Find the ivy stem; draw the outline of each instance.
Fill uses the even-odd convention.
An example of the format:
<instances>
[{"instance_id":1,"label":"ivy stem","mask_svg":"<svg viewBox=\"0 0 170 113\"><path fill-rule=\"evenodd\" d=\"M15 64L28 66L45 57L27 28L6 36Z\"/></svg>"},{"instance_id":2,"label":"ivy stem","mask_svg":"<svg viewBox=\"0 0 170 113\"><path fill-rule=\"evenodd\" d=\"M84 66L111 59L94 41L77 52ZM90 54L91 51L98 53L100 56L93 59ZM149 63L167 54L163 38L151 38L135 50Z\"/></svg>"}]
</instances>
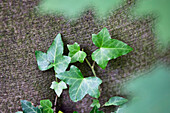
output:
<instances>
[{"instance_id":1,"label":"ivy stem","mask_svg":"<svg viewBox=\"0 0 170 113\"><path fill-rule=\"evenodd\" d=\"M95 61L94 60L92 67L93 69L95 65Z\"/></svg>"},{"instance_id":2,"label":"ivy stem","mask_svg":"<svg viewBox=\"0 0 170 113\"><path fill-rule=\"evenodd\" d=\"M53 108L54 112L55 113L56 111L57 100L58 98L56 94L54 105L54 110Z\"/></svg>"},{"instance_id":3,"label":"ivy stem","mask_svg":"<svg viewBox=\"0 0 170 113\"><path fill-rule=\"evenodd\" d=\"M56 82L58 82L57 76L56 78Z\"/></svg>"},{"instance_id":4,"label":"ivy stem","mask_svg":"<svg viewBox=\"0 0 170 113\"><path fill-rule=\"evenodd\" d=\"M58 98L56 94L54 105L54 110L53 108L54 112L55 113L56 112L57 100ZM56 78L56 82L58 82L57 76ZM56 72L55 75L57 74Z\"/></svg>"},{"instance_id":5,"label":"ivy stem","mask_svg":"<svg viewBox=\"0 0 170 113\"><path fill-rule=\"evenodd\" d=\"M94 68L95 63L94 61L92 66L86 57L85 59L87 63L91 69L95 77L96 77L96 74Z\"/></svg>"}]
</instances>

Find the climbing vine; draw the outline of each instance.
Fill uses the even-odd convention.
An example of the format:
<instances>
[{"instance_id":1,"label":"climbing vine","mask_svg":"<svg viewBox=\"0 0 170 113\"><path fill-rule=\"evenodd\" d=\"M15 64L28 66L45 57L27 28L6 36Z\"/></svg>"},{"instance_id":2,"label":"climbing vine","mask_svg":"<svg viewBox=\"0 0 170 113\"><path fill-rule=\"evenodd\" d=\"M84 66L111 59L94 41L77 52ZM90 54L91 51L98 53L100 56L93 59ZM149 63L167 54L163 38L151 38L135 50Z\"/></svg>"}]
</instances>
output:
<instances>
[{"instance_id":1,"label":"climbing vine","mask_svg":"<svg viewBox=\"0 0 170 113\"><path fill-rule=\"evenodd\" d=\"M93 102L90 107L94 107L90 113L102 113L104 112L97 109L101 107L101 106L98 99L99 98L101 93L100 91L100 87L99 87L102 82L102 80L98 77L97 76L94 69L95 64L97 64L103 69L105 69L107 65L109 60L114 59L115 59L120 56L124 55L132 51L133 49L125 43L121 41L114 39L112 39L107 29L108 28L104 28L97 34L93 34L92 36L92 40L94 44L99 48L93 52L91 56L91 57L94 62L91 64L87 58L86 59L87 54L81 49L79 44L76 42L72 45L67 45L69 52L68 56L63 55L64 48L61 36L61 34L58 34L54 40L52 44L47 51L47 53L44 53L40 51L35 51L35 55L37 60L38 68L42 71L49 70L47 69L54 68L56 80L52 82L51 87L49 88L54 89L54 90L57 96L56 95L56 100L57 102L57 98L61 95L63 90L68 88L67 87L68 84L69 88L69 93L70 99L74 102L76 102L82 100L87 94L94 98ZM52 113L56 110L51 108L52 107L52 103L48 100L41 100L40 102L40 106L35 107L29 102L25 100L21 100L22 109L24 113ZM92 71L94 76L86 77L83 76L79 68L73 65L72 63L78 62L83 63L85 60L90 67ZM121 97L115 96L116 97L111 97L108 102L107 102L102 106L109 106L113 105L115 106L119 106L127 102L127 99ZM70 70L66 71L67 67L68 69L69 64L71 64ZM54 109L55 107L57 105L54 105Z\"/></svg>"}]
</instances>

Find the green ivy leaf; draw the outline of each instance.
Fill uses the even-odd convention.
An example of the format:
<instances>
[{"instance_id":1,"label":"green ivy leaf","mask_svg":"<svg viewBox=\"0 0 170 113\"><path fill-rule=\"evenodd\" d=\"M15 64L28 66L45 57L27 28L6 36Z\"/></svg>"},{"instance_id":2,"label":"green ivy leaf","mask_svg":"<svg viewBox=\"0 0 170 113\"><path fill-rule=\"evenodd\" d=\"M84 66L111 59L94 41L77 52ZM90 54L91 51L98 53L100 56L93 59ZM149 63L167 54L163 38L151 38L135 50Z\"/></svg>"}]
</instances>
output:
<instances>
[{"instance_id":1,"label":"green ivy leaf","mask_svg":"<svg viewBox=\"0 0 170 113\"><path fill-rule=\"evenodd\" d=\"M124 109L128 106L124 105L122 106L121 106L114 112L112 113L127 113L125 112L126 110L124 112Z\"/></svg>"},{"instance_id":2,"label":"green ivy leaf","mask_svg":"<svg viewBox=\"0 0 170 113\"><path fill-rule=\"evenodd\" d=\"M38 68L42 71L48 70L49 69L53 67L51 64L51 62L47 60L47 54L40 51L35 51L35 55L37 60L38 66Z\"/></svg>"},{"instance_id":3,"label":"green ivy leaf","mask_svg":"<svg viewBox=\"0 0 170 113\"><path fill-rule=\"evenodd\" d=\"M62 56L63 52L63 43L61 38L61 34L58 34L54 40L52 44L49 49L48 48L47 54L40 51L35 51L35 54L37 61L39 69L43 71L47 70L53 67L54 67L55 72L58 73L64 72L67 68L71 60L71 58L67 56Z\"/></svg>"},{"instance_id":4,"label":"green ivy leaf","mask_svg":"<svg viewBox=\"0 0 170 113\"><path fill-rule=\"evenodd\" d=\"M93 99L93 103L89 106L92 107L97 106L95 107L100 108L100 105L99 100L95 99Z\"/></svg>"},{"instance_id":5,"label":"green ivy leaf","mask_svg":"<svg viewBox=\"0 0 170 113\"><path fill-rule=\"evenodd\" d=\"M63 89L67 89L67 84L66 86L65 82L61 81L59 83L55 81L53 81L51 87L50 88L55 90L56 93L59 98L61 94L63 90Z\"/></svg>"},{"instance_id":6,"label":"green ivy leaf","mask_svg":"<svg viewBox=\"0 0 170 113\"><path fill-rule=\"evenodd\" d=\"M72 112L75 113L79 113L76 111Z\"/></svg>"},{"instance_id":7,"label":"green ivy leaf","mask_svg":"<svg viewBox=\"0 0 170 113\"><path fill-rule=\"evenodd\" d=\"M110 35L107 29L108 28L103 28L97 35L95 34L92 35L92 40L94 44L98 47L100 48L98 49L92 53L92 58L103 70L107 65L108 61L112 59L116 59L118 57L126 54L133 50L132 48L125 43L121 41L115 39L111 39Z\"/></svg>"},{"instance_id":8,"label":"green ivy leaf","mask_svg":"<svg viewBox=\"0 0 170 113\"><path fill-rule=\"evenodd\" d=\"M36 107L38 112L39 113L43 113L43 108L41 107Z\"/></svg>"},{"instance_id":9,"label":"green ivy leaf","mask_svg":"<svg viewBox=\"0 0 170 113\"><path fill-rule=\"evenodd\" d=\"M158 63L155 67L155 65L150 69L152 69L149 73L148 71L143 74L142 76L132 80L128 81L129 82L123 85L125 85L124 90L124 94L129 94L130 91L130 94L131 100L129 100L129 102L124 104L121 108L121 112L117 112L120 113L169 113L170 111L170 88L170 65L161 65L161 63Z\"/></svg>"},{"instance_id":10,"label":"green ivy leaf","mask_svg":"<svg viewBox=\"0 0 170 113\"><path fill-rule=\"evenodd\" d=\"M160 0L137 0L135 5L136 5L133 10L133 12L135 16L143 16L147 14L152 14L150 13L156 14L157 18L155 24L155 29L154 29L156 32L157 37L159 38L160 42L162 42L163 46L168 47L169 47L170 41L170 31L169 33L170 25L170 21L169 23L170 17L170 13L169 15L170 7L169 8L170 1L168 0L162 0L164 1Z\"/></svg>"},{"instance_id":11,"label":"green ivy leaf","mask_svg":"<svg viewBox=\"0 0 170 113\"><path fill-rule=\"evenodd\" d=\"M90 110L90 113L105 113L103 111L99 111L97 107L98 106L94 106L91 112Z\"/></svg>"},{"instance_id":12,"label":"green ivy leaf","mask_svg":"<svg viewBox=\"0 0 170 113\"><path fill-rule=\"evenodd\" d=\"M21 100L21 104L23 112L26 113L42 113L41 109L38 107L34 107L31 102L30 102L26 100Z\"/></svg>"},{"instance_id":13,"label":"green ivy leaf","mask_svg":"<svg viewBox=\"0 0 170 113\"><path fill-rule=\"evenodd\" d=\"M80 47L78 43L76 42L72 45L67 45L67 46L69 50L69 55L67 55L71 57L71 63L73 63L77 61L81 62L82 64L84 60L86 56L87 56L85 52L81 51L80 52Z\"/></svg>"},{"instance_id":14,"label":"green ivy leaf","mask_svg":"<svg viewBox=\"0 0 170 113\"><path fill-rule=\"evenodd\" d=\"M105 103L104 106L111 106L112 105L119 106L127 102L128 100L122 97L114 96L116 97L111 97L108 102Z\"/></svg>"},{"instance_id":15,"label":"green ivy leaf","mask_svg":"<svg viewBox=\"0 0 170 113\"><path fill-rule=\"evenodd\" d=\"M40 101L40 105L41 105L43 109L43 113L53 113L53 109L51 108L52 106L52 104L50 100L48 99L46 100L42 100Z\"/></svg>"},{"instance_id":16,"label":"green ivy leaf","mask_svg":"<svg viewBox=\"0 0 170 113\"><path fill-rule=\"evenodd\" d=\"M88 94L93 97L98 98L100 95L100 91L99 93L98 87L102 82L102 80L97 77L90 77L84 78L82 74L79 69L75 66L72 65L70 69L70 71L68 71L61 73L57 74L56 77L57 77L68 84L70 86L69 90L69 94L72 101L76 102L80 100L87 94Z\"/></svg>"},{"instance_id":17,"label":"green ivy leaf","mask_svg":"<svg viewBox=\"0 0 170 113\"><path fill-rule=\"evenodd\" d=\"M93 8L96 12L95 14L99 17L106 17L110 10L114 10L118 8L120 5L120 4L124 3L124 0L107 0L107 2L106 2L102 0L70 0L42 0L40 4L39 3L40 11L40 12L50 14L48 13L56 14L63 13L65 17L76 18L80 16L80 14L86 10L89 10L86 8Z\"/></svg>"}]
</instances>

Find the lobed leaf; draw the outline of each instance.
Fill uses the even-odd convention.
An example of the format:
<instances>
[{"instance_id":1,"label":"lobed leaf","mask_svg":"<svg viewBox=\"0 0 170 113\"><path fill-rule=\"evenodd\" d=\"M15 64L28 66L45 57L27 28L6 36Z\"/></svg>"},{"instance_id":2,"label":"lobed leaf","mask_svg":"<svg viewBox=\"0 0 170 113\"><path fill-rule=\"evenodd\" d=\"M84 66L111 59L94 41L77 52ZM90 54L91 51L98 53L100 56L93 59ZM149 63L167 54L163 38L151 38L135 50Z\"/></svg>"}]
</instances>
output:
<instances>
[{"instance_id":1,"label":"lobed leaf","mask_svg":"<svg viewBox=\"0 0 170 113\"><path fill-rule=\"evenodd\" d=\"M65 82L61 81L59 83L55 81L53 81L51 87L50 88L55 90L56 93L59 98L61 94L63 90L63 89L67 89L67 84L66 86Z\"/></svg>"},{"instance_id":2,"label":"lobed leaf","mask_svg":"<svg viewBox=\"0 0 170 113\"><path fill-rule=\"evenodd\" d=\"M23 112L26 113L42 113L42 110L38 107L34 107L31 102L30 102L26 100L21 100L21 104Z\"/></svg>"},{"instance_id":3,"label":"lobed leaf","mask_svg":"<svg viewBox=\"0 0 170 113\"><path fill-rule=\"evenodd\" d=\"M76 111L72 112L75 113L79 113Z\"/></svg>"},{"instance_id":4,"label":"lobed leaf","mask_svg":"<svg viewBox=\"0 0 170 113\"><path fill-rule=\"evenodd\" d=\"M37 61L39 69L43 71L47 70L53 67L54 67L55 72L58 73L64 72L67 68L71 60L71 58L67 56L62 56L63 52L63 43L61 38L61 34L58 34L54 40L52 44L48 50L47 49L47 54L40 51L35 51L35 54Z\"/></svg>"},{"instance_id":5,"label":"lobed leaf","mask_svg":"<svg viewBox=\"0 0 170 113\"><path fill-rule=\"evenodd\" d=\"M80 100L87 94L88 94L93 97L98 98L100 95L100 91L99 93L98 87L102 82L102 80L97 77L90 77L84 78L82 74L79 69L75 66L72 65L70 69L70 71L68 71L61 73L57 74L56 77L57 77L68 84L70 86L69 90L69 94L72 101L76 102Z\"/></svg>"},{"instance_id":6,"label":"lobed leaf","mask_svg":"<svg viewBox=\"0 0 170 113\"><path fill-rule=\"evenodd\" d=\"M86 54L84 51L80 51L80 47L78 43L76 42L72 45L67 45L67 46L69 50L69 55L67 55L71 57L71 63L73 63L77 61L81 62L82 64L84 60L87 55Z\"/></svg>"},{"instance_id":7,"label":"lobed leaf","mask_svg":"<svg viewBox=\"0 0 170 113\"><path fill-rule=\"evenodd\" d=\"M104 106L111 106L112 105L119 106L127 102L128 100L122 97L114 96L116 97L111 97L108 102L105 103Z\"/></svg>"},{"instance_id":8,"label":"lobed leaf","mask_svg":"<svg viewBox=\"0 0 170 113\"><path fill-rule=\"evenodd\" d=\"M54 67L55 72L58 73L64 72L67 68L71 60L71 58L67 56L57 56L55 61L53 65Z\"/></svg>"},{"instance_id":9,"label":"lobed leaf","mask_svg":"<svg viewBox=\"0 0 170 113\"><path fill-rule=\"evenodd\" d=\"M37 60L38 68L42 71L48 70L49 69L53 67L51 64L51 62L47 60L47 54L40 51L35 51L35 55Z\"/></svg>"},{"instance_id":10,"label":"lobed leaf","mask_svg":"<svg viewBox=\"0 0 170 113\"><path fill-rule=\"evenodd\" d=\"M91 109L90 113L105 113L103 111L99 111L97 107L98 106L94 106L92 110Z\"/></svg>"},{"instance_id":11,"label":"lobed leaf","mask_svg":"<svg viewBox=\"0 0 170 113\"><path fill-rule=\"evenodd\" d=\"M94 44L98 47L100 48L98 49L92 53L92 58L103 70L107 65L108 61L112 59L116 59L118 57L126 54L133 50L132 48L125 43L121 41L115 39L111 39L110 35L107 29L108 28L103 28L97 35L95 34L92 35L92 40Z\"/></svg>"},{"instance_id":12,"label":"lobed leaf","mask_svg":"<svg viewBox=\"0 0 170 113\"><path fill-rule=\"evenodd\" d=\"M41 105L43 109L43 113L53 113L53 109L51 108L52 106L52 104L50 100L48 99L46 100L42 100L40 101L40 105Z\"/></svg>"},{"instance_id":13,"label":"lobed leaf","mask_svg":"<svg viewBox=\"0 0 170 113\"><path fill-rule=\"evenodd\" d=\"M99 100L95 99L93 99L93 103L89 106L92 107L97 106L95 107L100 108L100 105Z\"/></svg>"},{"instance_id":14,"label":"lobed leaf","mask_svg":"<svg viewBox=\"0 0 170 113\"><path fill-rule=\"evenodd\" d=\"M52 43L52 44L47 51L47 60L51 62L56 62L56 57L62 55L63 53L63 49L64 51L63 47L63 43L61 38L61 34L58 34Z\"/></svg>"}]
</instances>

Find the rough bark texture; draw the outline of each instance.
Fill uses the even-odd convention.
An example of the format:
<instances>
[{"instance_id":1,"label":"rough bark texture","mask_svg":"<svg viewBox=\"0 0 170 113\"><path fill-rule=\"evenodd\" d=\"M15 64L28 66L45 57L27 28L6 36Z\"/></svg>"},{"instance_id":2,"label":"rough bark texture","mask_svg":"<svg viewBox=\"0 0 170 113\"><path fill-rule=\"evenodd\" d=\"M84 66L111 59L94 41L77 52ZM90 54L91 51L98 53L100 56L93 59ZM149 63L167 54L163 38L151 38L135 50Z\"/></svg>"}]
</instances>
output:
<instances>
[{"instance_id":1,"label":"rough bark texture","mask_svg":"<svg viewBox=\"0 0 170 113\"><path fill-rule=\"evenodd\" d=\"M20 99L26 99L32 102L36 105L38 105L41 99L49 99L54 102L55 96L54 91L49 88L53 80L55 80L54 73L52 69L44 72L40 71L37 66L36 59L34 54L35 50L46 52L48 48L57 34L61 32L65 47L65 54L69 54L66 45L67 43L72 44L77 41L87 54L89 60L91 54L96 48L93 44L91 38L91 34L97 33L104 27L108 28L112 37L113 38L121 40L135 49L132 52L109 62L105 70L103 70L96 65L97 76L101 78L103 82L101 86L102 90L101 96L99 99L102 103L106 102L109 98L115 95L121 95L120 89L122 84L133 76L134 73L148 69L159 59L165 59L161 61L169 62L170 56L168 52L162 53L158 51L156 42L152 30L153 18L148 17L144 19L130 21L128 13L129 8L133 5L130 0L125 4L115 11L111 13L111 15L107 20L97 21L94 17L94 11L88 11L80 18L73 23L61 17L48 16L41 16L35 11L35 7L39 2L35 0L23 0L23 2L10 0L0 0L0 50L0 113L13 113L21 109L20 106ZM68 90L65 90L58 104L58 109L62 109L66 113L70 113L76 110L80 113L88 113L92 108L89 107L92 102L92 98L88 95L81 101L74 103L69 99ZM81 63L76 63L82 72L84 76L92 76L92 72L86 63L80 64ZM101 109L108 113L114 108L108 107Z\"/></svg>"}]
</instances>

